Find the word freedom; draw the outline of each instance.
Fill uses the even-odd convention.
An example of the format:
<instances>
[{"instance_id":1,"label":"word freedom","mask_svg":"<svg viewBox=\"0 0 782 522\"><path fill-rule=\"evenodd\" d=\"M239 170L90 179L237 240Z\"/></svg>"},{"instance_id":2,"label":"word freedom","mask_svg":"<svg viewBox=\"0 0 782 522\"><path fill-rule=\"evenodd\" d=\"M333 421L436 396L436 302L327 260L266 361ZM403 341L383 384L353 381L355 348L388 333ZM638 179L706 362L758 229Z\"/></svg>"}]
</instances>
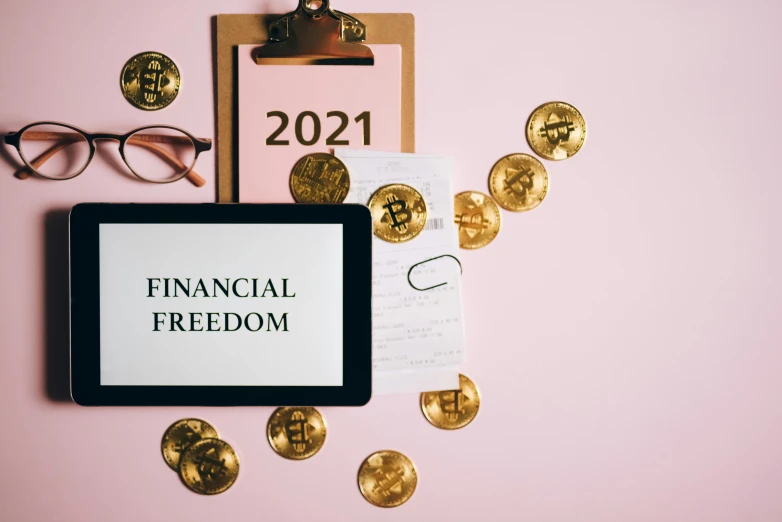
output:
<instances>
[{"instance_id":1,"label":"word freedom","mask_svg":"<svg viewBox=\"0 0 782 522\"><path fill-rule=\"evenodd\" d=\"M277 287L270 278L264 283L257 278L219 279L218 278L194 280L190 278L147 278L148 288L147 298L208 298L225 297L248 298L294 298L297 293L289 293L288 279L282 278ZM218 331L233 332L243 328L253 332L263 331L266 324L265 331L288 331L287 311L278 317L271 313L267 313L265 322L263 314L255 312L248 313L243 317L235 312L153 312L153 331L157 332L162 330L188 332L214 332Z\"/></svg>"}]
</instances>

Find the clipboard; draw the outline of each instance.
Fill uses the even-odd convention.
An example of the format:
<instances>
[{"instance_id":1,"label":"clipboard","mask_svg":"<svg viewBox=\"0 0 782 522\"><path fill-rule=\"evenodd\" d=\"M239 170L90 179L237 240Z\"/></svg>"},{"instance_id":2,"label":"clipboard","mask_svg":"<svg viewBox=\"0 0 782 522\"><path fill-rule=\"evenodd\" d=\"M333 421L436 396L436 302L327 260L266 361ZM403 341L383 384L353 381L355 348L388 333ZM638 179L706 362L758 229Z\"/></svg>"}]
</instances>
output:
<instances>
[{"instance_id":1,"label":"clipboard","mask_svg":"<svg viewBox=\"0 0 782 522\"><path fill-rule=\"evenodd\" d=\"M217 128L219 139L217 145L217 202L238 202L237 80L238 76L236 45L275 42L263 47L271 49L274 45L280 54L255 57L257 62L267 58L273 58L287 63L320 66L349 63L345 59L365 60L359 65L369 65L370 56L360 53L361 44L399 44L402 52L401 148L403 152L415 152L414 96L414 73L415 69L414 56L415 32L413 15L408 13L368 14L347 15L330 9L329 1L315 2L300 0L298 10L284 15L217 15L216 20L217 87ZM298 20L326 18L339 19L341 24L338 42L324 43L313 38L289 38L297 29ZM341 44L357 46L347 54L341 54L349 51ZM317 8L309 7L317 3Z\"/></svg>"}]
</instances>

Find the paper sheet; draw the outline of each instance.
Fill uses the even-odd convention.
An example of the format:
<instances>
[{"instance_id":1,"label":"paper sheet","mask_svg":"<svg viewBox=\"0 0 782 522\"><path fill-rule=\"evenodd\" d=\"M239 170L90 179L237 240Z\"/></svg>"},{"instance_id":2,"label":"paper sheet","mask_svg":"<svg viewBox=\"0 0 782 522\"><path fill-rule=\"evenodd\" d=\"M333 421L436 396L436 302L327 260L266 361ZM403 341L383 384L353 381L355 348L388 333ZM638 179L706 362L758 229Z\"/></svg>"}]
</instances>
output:
<instances>
[{"instance_id":1,"label":"paper sheet","mask_svg":"<svg viewBox=\"0 0 782 522\"><path fill-rule=\"evenodd\" d=\"M366 204L371 196L379 187L392 183L405 183L417 189L425 198L428 214L426 227L416 238L401 244L389 243L375 237L373 243L373 394L405 393L458 388L458 365L463 361L465 349L460 271L457 232L453 222L452 162L450 158L359 150L336 149L334 154L345 162L351 177L351 187L345 202ZM410 275L410 282L421 288L447 283L431 290L419 291L413 288L408 280L408 272L414 264L432 260L415 268Z\"/></svg>"},{"instance_id":2,"label":"paper sheet","mask_svg":"<svg viewBox=\"0 0 782 522\"><path fill-rule=\"evenodd\" d=\"M289 182L291 170L300 158L313 152L328 152L336 146L400 151L402 120L401 97L401 49L399 45L370 45L375 57L375 66L354 66L256 65L251 53L258 45L238 45L239 93L238 128L239 201L244 202L269 203L293 203Z\"/></svg>"}]
</instances>

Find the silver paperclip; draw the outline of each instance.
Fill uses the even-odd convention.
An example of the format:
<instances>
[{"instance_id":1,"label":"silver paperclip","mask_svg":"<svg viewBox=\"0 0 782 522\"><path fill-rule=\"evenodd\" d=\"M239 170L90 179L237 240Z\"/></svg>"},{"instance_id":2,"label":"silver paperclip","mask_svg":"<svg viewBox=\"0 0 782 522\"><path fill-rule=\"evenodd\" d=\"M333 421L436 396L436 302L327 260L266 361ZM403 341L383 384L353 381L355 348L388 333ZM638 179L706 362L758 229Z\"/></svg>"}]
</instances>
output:
<instances>
[{"instance_id":1,"label":"silver paperclip","mask_svg":"<svg viewBox=\"0 0 782 522\"><path fill-rule=\"evenodd\" d=\"M448 257L454 259L459 265L460 270L460 274L464 272L461 264L459 260L454 256L449 254L445 254L439 256L428 259L415 264L411 266L408 272L407 277L409 285L414 289L418 291L425 291L440 287L448 284L448 282L444 282L425 288L419 288L414 285L411 280L410 276L413 270L418 266L441 258Z\"/></svg>"}]
</instances>

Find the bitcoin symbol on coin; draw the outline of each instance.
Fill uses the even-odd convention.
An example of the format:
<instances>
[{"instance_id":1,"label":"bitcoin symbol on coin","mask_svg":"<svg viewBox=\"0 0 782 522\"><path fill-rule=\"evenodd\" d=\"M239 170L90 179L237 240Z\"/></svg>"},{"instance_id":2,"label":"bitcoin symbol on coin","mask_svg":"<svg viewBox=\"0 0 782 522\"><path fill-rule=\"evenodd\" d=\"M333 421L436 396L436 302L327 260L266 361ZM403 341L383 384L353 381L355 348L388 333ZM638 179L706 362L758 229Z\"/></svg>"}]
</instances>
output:
<instances>
[{"instance_id":1,"label":"bitcoin symbol on coin","mask_svg":"<svg viewBox=\"0 0 782 522\"><path fill-rule=\"evenodd\" d=\"M216 448L210 448L204 453L196 456L193 461L197 466L198 472L202 479L213 481L228 473L228 471L225 467L225 459L218 459L218 454Z\"/></svg>"},{"instance_id":2,"label":"bitcoin symbol on coin","mask_svg":"<svg viewBox=\"0 0 782 522\"><path fill-rule=\"evenodd\" d=\"M144 93L144 98L146 102L150 104L154 103L158 96L171 81L161 71L162 67L160 61L156 60L152 60L147 64L146 68L142 70L140 75L141 81L141 86Z\"/></svg>"},{"instance_id":3,"label":"bitcoin symbol on coin","mask_svg":"<svg viewBox=\"0 0 782 522\"><path fill-rule=\"evenodd\" d=\"M496 162L489 177L489 185L490 191L496 201L505 209L516 212L527 211L537 207L546 196L548 189L548 176L544 167L538 160L527 154L509 154Z\"/></svg>"},{"instance_id":4,"label":"bitcoin symbol on coin","mask_svg":"<svg viewBox=\"0 0 782 522\"><path fill-rule=\"evenodd\" d=\"M444 429L457 429L468 425L477 415L480 405L480 395L476 386L468 377L459 374L459 389L434 392L425 392L421 394L421 409L426 419L434 426Z\"/></svg>"},{"instance_id":5,"label":"bitcoin symbol on coin","mask_svg":"<svg viewBox=\"0 0 782 522\"><path fill-rule=\"evenodd\" d=\"M379 507L395 507L404 503L412 497L417 485L417 473L415 467L408 457L398 452L390 450L383 450L375 453L366 458L360 467L358 475L359 489L366 500Z\"/></svg>"},{"instance_id":6,"label":"bitcoin symbol on coin","mask_svg":"<svg viewBox=\"0 0 782 522\"><path fill-rule=\"evenodd\" d=\"M407 230L407 224L411 221L412 217L411 213L407 209L407 203L403 200L398 200L394 194L386 198L387 204L382 207L387 210L387 211L392 221L391 227L398 229L401 231ZM401 213L404 217L400 219L396 217ZM397 210L393 209L396 204L398 206Z\"/></svg>"},{"instance_id":7,"label":"bitcoin symbol on coin","mask_svg":"<svg viewBox=\"0 0 782 522\"><path fill-rule=\"evenodd\" d=\"M531 170L524 166L518 169L508 168L506 170L506 178L503 183L506 191L514 193L517 197L526 197L529 190L533 188L533 176Z\"/></svg>"},{"instance_id":8,"label":"bitcoin symbol on coin","mask_svg":"<svg viewBox=\"0 0 782 522\"><path fill-rule=\"evenodd\" d=\"M577 153L583 145L586 135L586 123L580 112L573 106L563 102L551 102L542 105L535 109L527 121L526 133L527 141L534 152L544 158L551 160L563 160Z\"/></svg>"},{"instance_id":9,"label":"bitcoin symbol on coin","mask_svg":"<svg viewBox=\"0 0 782 522\"><path fill-rule=\"evenodd\" d=\"M196 493L211 495L220 493L231 487L238 477L239 469L239 462L238 457L232 447L223 440L214 438L204 438L189 446L182 455L179 470L180 476L185 485Z\"/></svg>"},{"instance_id":10,"label":"bitcoin symbol on coin","mask_svg":"<svg viewBox=\"0 0 782 522\"><path fill-rule=\"evenodd\" d=\"M460 415L464 415L465 411L464 407L465 399L464 395L458 390L454 390L452 391L443 391L439 392L439 396L440 406L447 420L452 423L457 421Z\"/></svg>"},{"instance_id":11,"label":"bitcoin symbol on coin","mask_svg":"<svg viewBox=\"0 0 782 522\"><path fill-rule=\"evenodd\" d=\"M132 57L125 65L121 74L120 82L123 94L130 103L138 108L145 110L159 110L170 104L176 97L179 91L181 80L179 70L173 61L162 53L146 52Z\"/></svg>"},{"instance_id":12,"label":"bitcoin symbol on coin","mask_svg":"<svg viewBox=\"0 0 782 522\"><path fill-rule=\"evenodd\" d=\"M316 454L324 445L326 434L326 427L325 422L320 414L315 408L309 407L294 408L289 406L275 410L267 423L267 436L270 444L276 453L286 458L297 460L306 459Z\"/></svg>"},{"instance_id":13,"label":"bitcoin symbol on coin","mask_svg":"<svg viewBox=\"0 0 782 522\"><path fill-rule=\"evenodd\" d=\"M570 133L575 131L574 124L569 120L569 116L565 115L561 120L556 114L553 113L549 115L547 120L539 130L539 135L546 138L550 144L557 146L558 144L569 141Z\"/></svg>"},{"instance_id":14,"label":"bitcoin symbol on coin","mask_svg":"<svg viewBox=\"0 0 782 522\"><path fill-rule=\"evenodd\" d=\"M290 177L290 188L295 200L300 203L341 203L346 197L350 187L350 178L346 167L342 161L331 154L323 153L314 153L305 156L298 161L294 167Z\"/></svg>"},{"instance_id":15,"label":"bitcoin symbol on coin","mask_svg":"<svg viewBox=\"0 0 782 522\"><path fill-rule=\"evenodd\" d=\"M285 429L287 438L296 452L301 453L306 449L306 445L313 443L310 437L310 433L312 426L307 423L304 414L300 411L294 411L291 417L292 421L286 424Z\"/></svg>"},{"instance_id":16,"label":"bitcoin symbol on coin","mask_svg":"<svg viewBox=\"0 0 782 522\"><path fill-rule=\"evenodd\" d=\"M460 228L472 229L470 230L481 232L488 228L491 222L480 213L470 215L464 214L460 216L457 222Z\"/></svg>"},{"instance_id":17,"label":"bitcoin symbol on coin","mask_svg":"<svg viewBox=\"0 0 782 522\"><path fill-rule=\"evenodd\" d=\"M393 494L398 495L402 492L404 480L404 468L400 467L397 467L380 473L375 485L370 492L374 495L379 495L387 499Z\"/></svg>"},{"instance_id":18,"label":"bitcoin symbol on coin","mask_svg":"<svg viewBox=\"0 0 782 522\"><path fill-rule=\"evenodd\" d=\"M373 220L375 234L381 239L391 242L404 242L416 237L425 227L427 216L427 207L422 195L416 190L408 185L398 184L392 184L380 188L372 196L368 204Z\"/></svg>"},{"instance_id":19,"label":"bitcoin symbol on coin","mask_svg":"<svg viewBox=\"0 0 782 522\"><path fill-rule=\"evenodd\" d=\"M176 451L181 453L183 451L191 444L195 441L200 440L201 437L191 428L188 425L183 431L183 438L173 444L173 449Z\"/></svg>"},{"instance_id":20,"label":"bitcoin symbol on coin","mask_svg":"<svg viewBox=\"0 0 782 522\"><path fill-rule=\"evenodd\" d=\"M454 204L455 214L454 221L458 228L459 243L461 248L470 249L480 248L490 243L497 235L500 229L500 213L496 203L490 196L476 191L467 191L457 194L454 198Z\"/></svg>"}]
</instances>

